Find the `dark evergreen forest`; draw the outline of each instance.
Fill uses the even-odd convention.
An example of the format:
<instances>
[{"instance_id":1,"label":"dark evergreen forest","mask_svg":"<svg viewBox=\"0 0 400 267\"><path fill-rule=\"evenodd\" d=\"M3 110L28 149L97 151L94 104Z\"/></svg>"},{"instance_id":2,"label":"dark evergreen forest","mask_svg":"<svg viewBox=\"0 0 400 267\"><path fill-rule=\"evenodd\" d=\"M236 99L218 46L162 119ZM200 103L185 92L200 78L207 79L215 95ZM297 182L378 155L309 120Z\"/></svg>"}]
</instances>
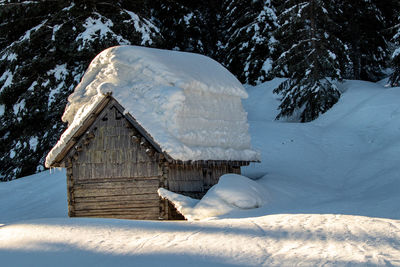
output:
<instances>
[{"instance_id":1,"label":"dark evergreen forest","mask_svg":"<svg viewBox=\"0 0 400 267\"><path fill-rule=\"evenodd\" d=\"M356 79L377 81L389 76L388 86L398 86L400 79L400 3L396 0L357 0L353 1L327 0L290 0L286 1L264 0L211 0L199 1L167 0L133 0L29 1L0 0L0 180L5 181L35 173L44 170L44 160L48 152L57 141L66 126L61 120L68 96L79 82L90 62L97 54L106 48L121 44L128 44L201 53L218 61L228 69L243 83L254 85L278 77L287 78L274 92L282 96L278 119L298 115L298 121L305 122L313 120L333 106L340 98L341 93L336 85L344 79Z\"/></svg>"}]
</instances>

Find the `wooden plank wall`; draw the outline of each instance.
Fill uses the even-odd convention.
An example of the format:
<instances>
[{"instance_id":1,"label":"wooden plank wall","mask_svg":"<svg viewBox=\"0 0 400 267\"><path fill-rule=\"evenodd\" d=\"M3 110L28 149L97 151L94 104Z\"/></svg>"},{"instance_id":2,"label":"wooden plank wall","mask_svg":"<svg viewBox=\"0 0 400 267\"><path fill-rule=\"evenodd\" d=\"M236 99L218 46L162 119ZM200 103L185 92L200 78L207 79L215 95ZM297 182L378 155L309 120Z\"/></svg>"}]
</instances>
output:
<instances>
[{"instance_id":1,"label":"wooden plank wall","mask_svg":"<svg viewBox=\"0 0 400 267\"><path fill-rule=\"evenodd\" d=\"M135 219L159 219L160 213L160 199L157 193L162 175L162 171L158 163L158 159L147 154L138 134L130 125L120 112L113 105L113 100L108 106L104 109L89 130L94 135L90 142L82 140L77 145L77 151L72 157L72 165L69 185L71 189L69 198L71 215L81 217L101 217Z\"/></svg>"},{"instance_id":2,"label":"wooden plank wall","mask_svg":"<svg viewBox=\"0 0 400 267\"><path fill-rule=\"evenodd\" d=\"M194 198L201 199L208 190L210 188L218 182L220 176L227 173L235 173L240 174L240 167L234 167L228 163L223 163L215 164L211 162L208 164L203 164L199 165L195 164L173 164L169 166L168 184L169 190L178 193Z\"/></svg>"},{"instance_id":3,"label":"wooden plank wall","mask_svg":"<svg viewBox=\"0 0 400 267\"><path fill-rule=\"evenodd\" d=\"M138 219L182 219L166 200L161 200L157 193L158 187L163 187L175 192L195 198L201 198L211 186L217 183L220 176L226 173L240 173L240 167L234 166L232 162L219 162L205 161L199 164L177 163L165 160L163 156L153 150L150 144L126 119L118 109L119 105L115 100L111 100L82 137L78 138L74 147L65 158L65 164L67 168L67 179L69 211L69 216Z\"/></svg>"}]
</instances>

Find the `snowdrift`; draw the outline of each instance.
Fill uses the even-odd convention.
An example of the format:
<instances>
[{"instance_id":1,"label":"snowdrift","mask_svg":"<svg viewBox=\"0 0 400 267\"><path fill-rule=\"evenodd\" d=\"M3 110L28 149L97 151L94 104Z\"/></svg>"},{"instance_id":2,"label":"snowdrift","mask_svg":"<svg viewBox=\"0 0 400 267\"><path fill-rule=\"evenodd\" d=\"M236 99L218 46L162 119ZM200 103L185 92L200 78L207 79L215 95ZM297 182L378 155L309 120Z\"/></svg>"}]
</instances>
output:
<instances>
[{"instance_id":1,"label":"snowdrift","mask_svg":"<svg viewBox=\"0 0 400 267\"><path fill-rule=\"evenodd\" d=\"M170 200L180 213L188 220L200 220L213 218L230 212L234 210L252 209L261 207L265 203L268 196L267 190L263 187L260 187L258 183L246 177L235 174L228 174L221 176L219 182L211 188L201 200L192 199L192 198L174 193L163 188L158 190L160 197Z\"/></svg>"}]
</instances>

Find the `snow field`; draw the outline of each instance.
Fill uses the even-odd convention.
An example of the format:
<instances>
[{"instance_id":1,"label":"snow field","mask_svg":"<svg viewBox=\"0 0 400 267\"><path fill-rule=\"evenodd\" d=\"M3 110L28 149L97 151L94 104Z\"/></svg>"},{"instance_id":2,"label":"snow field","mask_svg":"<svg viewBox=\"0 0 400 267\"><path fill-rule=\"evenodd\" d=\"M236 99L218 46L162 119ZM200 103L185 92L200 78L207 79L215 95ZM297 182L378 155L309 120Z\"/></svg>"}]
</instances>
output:
<instances>
[{"instance_id":1,"label":"snow field","mask_svg":"<svg viewBox=\"0 0 400 267\"><path fill-rule=\"evenodd\" d=\"M272 91L278 80L274 80L255 87L248 87L249 98L243 103L248 115L253 147L262 151L262 163L243 168L243 174L256 180L237 175L226 175L199 201L165 191L160 193L168 195L191 220L178 222L138 221L103 219L67 218L67 211L65 173L56 170L51 174L45 172L6 183L0 183L0 256L5 266L89 266L343 266L400 266L400 197L398 193L400 172L398 165L400 124L399 88L385 88L380 84L358 81L347 81L341 85L342 97L334 107L314 122L303 124L273 120L277 113L278 102Z\"/></svg>"},{"instance_id":2,"label":"snow field","mask_svg":"<svg viewBox=\"0 0 400 267\"><path fill-rule=\"evenodd\" d=\"M313 122L303 124L274 121L277 111L278 101L271 91L280 81L274 80L255 87L248 88L250 98L244 101L244 106L248 113L253 147L262 150L261 164L254 164L243 169L244 175L255 178L264 177L257 182L266 186L270 195L270 201L263 207L263 211L250 212L249 216L257 216L257 214L286 213L333 213L400 219L400 209L393 203L400 203L400 196L397 192L400 187L400 172L397 161L400 144L398 137L400 133L400 107L394 100L400 97L400 88L386 88L379 84L361 81L347 81L338 87L343 93L338 103L329 111Z\"/></svg>"},{"instance_id":3,"label":"snow field","mask_svg":"<svg viewBox=\"0 0 400 267\"><path fill-rule=\"evenodd\" d=\"M88 266L88 264L98 266L206 266L350 266L395 266L400 264L400 222L392 220L342 215L281 214L245 219L229 219L201 222L153 222L104 219L86 219L82 218L68 219L45 219L28 221L2 226L0 230L0 254L2 261L13 266L29 266L33 263L38 266Z\"/></svg>"}]
</instances>

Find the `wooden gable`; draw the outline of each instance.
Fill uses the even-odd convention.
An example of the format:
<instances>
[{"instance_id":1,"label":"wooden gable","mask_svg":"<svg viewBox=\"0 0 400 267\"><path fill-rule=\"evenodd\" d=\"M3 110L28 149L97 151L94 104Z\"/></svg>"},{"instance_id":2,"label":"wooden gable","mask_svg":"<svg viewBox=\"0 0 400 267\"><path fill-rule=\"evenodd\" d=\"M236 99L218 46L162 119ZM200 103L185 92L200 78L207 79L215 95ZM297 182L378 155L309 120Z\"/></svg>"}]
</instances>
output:
<instances>
[{"instance_id":1,"label":"wooden gable","mask_svg":"<svg viewBox=\"0 0 400 267\"><path fill-rule=\"evenodd\" d=\"M70 216L101 217L143 219L159 219L163 204L157 193L158 188L162 185L162 169L159 163L159 158L152 147L118 109L116 101L112 99L102 110L92 124L76 143L66 157L68 187L69 211Z\"/></svg>"}]
</instances>

